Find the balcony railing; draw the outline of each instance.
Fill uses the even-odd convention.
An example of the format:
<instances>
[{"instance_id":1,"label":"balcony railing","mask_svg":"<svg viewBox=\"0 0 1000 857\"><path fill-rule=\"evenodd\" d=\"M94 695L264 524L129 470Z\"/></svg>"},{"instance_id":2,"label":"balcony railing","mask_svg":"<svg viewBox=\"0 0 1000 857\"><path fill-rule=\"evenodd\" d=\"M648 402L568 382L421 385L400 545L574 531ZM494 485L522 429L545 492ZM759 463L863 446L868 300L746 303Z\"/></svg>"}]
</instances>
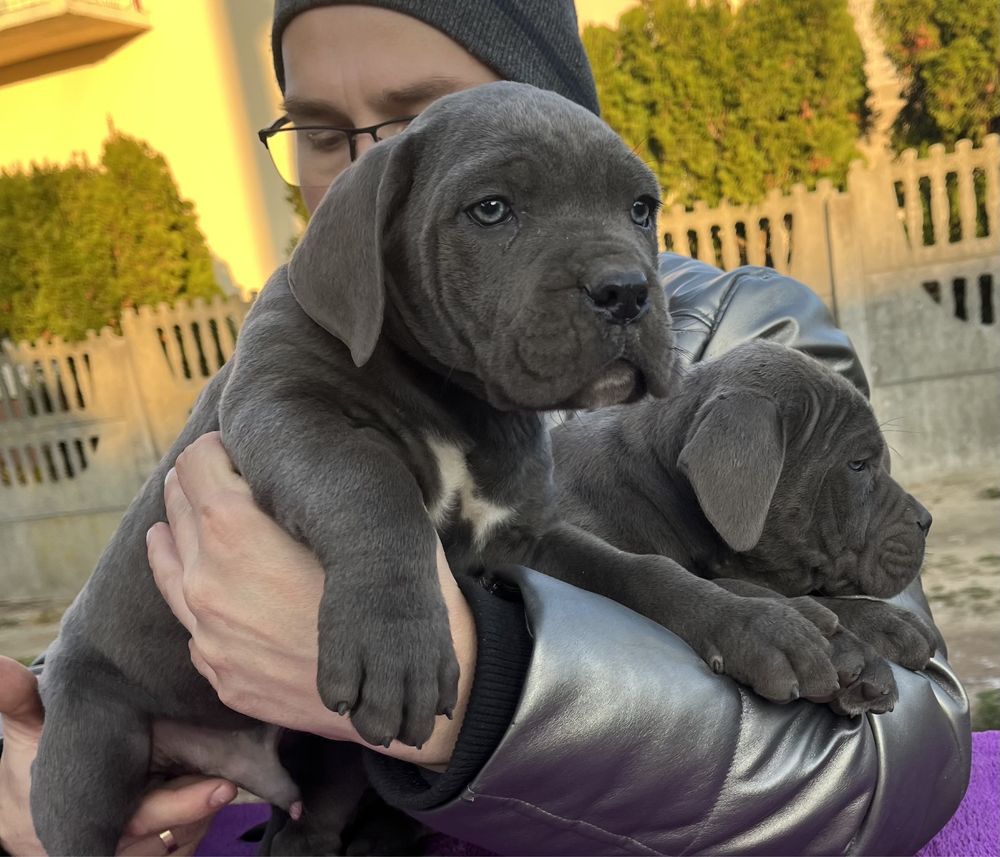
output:
<instances>
[{"instance_id":1,"label":"balcony railing","mask_svg":"<svg viewBox=\"0 0 1000 857\"><path fill-rule=\"evenodd\" d=\"M8 67L89 47L95 48L80 62L91 62L101 57L104 47L109 52L126 40L149 30L149 21L141 0L0 0L0 67Z\"/></svg>"}]
</instances>

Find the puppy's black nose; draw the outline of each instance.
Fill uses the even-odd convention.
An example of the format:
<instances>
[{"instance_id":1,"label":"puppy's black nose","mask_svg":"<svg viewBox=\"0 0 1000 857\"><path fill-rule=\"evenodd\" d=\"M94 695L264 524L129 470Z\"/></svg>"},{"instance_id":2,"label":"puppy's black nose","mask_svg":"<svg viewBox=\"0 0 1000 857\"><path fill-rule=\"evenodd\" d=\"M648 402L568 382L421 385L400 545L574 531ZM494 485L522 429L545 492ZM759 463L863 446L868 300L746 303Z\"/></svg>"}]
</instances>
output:
<instances>
[{"instance_id":1,"label":"puppy's black nose","mask_svg":"<svg viewBox=\"0 0 1000 857\"><path fill-rule=\"evenodd\" d=\"M647 281L640 271L630 271L607 276L598 284L587 291L593 309L611 323L625 325L638 320L649 309Z\"/></svg>"},{"instance_id":2,"label":"puppy's black nose","mask_svg":"<svg viewBox=\"0 0 1000 857\"><path fill-rule=\"evenodd\" d=\"M917 517L917 526L926 537L931 527L933 519L929 511L921 505L918 504Z\"/></svg>"}]
</instances>

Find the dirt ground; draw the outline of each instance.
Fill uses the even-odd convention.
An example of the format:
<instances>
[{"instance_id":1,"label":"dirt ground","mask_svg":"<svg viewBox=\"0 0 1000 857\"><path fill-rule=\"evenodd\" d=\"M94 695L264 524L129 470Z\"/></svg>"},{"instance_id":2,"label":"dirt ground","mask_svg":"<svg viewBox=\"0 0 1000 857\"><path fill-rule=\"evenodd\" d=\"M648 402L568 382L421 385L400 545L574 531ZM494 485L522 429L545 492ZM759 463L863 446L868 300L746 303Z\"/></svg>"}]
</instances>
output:
<instances>
[{"instance_id":1,"label":"dirt ground","mask_svg":"<svg viewBox=\"0 0 1000 857\"><path fill-rule=\"evenodd\" d=\"M980 694L990 691L1000 694L1000 470L957 475L921 485L906 486L932 513L934 520L929 536L923 575L924 587L936 621L948 645L950 662L961 678L975 706L982 702Z\"/></svg>"},{"instance_id":2,"label":"dirt ground","mask_svg":"<svg viewBox=\"0 0 1000 857\"><path fill-rule=\"evenodd\" d=\"M923 583L935 618L949 646L950 661L962 679L975 706L984 692L1000 693L1000 470L960 474L922 484L906 486L932 513L935 519L929 536ZM67 603L40 600L13 604L0 601L0 653L27 662L46 647L57 631L59 617Z\"/></svg>"}]
</instances>

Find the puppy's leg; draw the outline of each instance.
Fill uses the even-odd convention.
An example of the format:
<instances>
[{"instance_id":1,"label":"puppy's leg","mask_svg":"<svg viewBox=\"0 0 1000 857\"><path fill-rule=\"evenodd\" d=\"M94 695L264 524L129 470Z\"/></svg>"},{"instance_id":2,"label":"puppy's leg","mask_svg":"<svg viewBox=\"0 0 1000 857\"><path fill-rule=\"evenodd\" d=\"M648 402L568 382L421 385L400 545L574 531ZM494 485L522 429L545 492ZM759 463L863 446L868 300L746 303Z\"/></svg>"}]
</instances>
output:
<instances>
[{"instance_id":1,"label":"puppy's leg","mask_svg":"<svg viewBox=\"0 0 1000 857\"><path fill-rule=\"evenodd\" d=\"M263 509L313 550L327 573L318 616L319 658L318 687L321 700L332 710L347 715L366 742L388 746L393 738L418 747L431 736L436 715L452 710L457 697L458 667L436 569L436 534L428 516L420 486L390 440L375 430L354 429L329 402L288 399L282 404L244 396L222 413L223 442Z\"/></svg>"},{"instance_id":2,"label":"puppy's leg","mask_svg":"<svg viewBox=\"0 0 1000 857\"><path fill-rule=\"evenodd\" d=\"M792 608L778 601L748 599L729 593L714 584L693 575L674 562L661 556L628 554L571 525L560 522L539 538L529 564L541 571L610 598L667 627L687 642L717 672L724 672L773 701L784 702L804 696L832 695L840 685L830 658L830 645L819 628Z\"/></svg>"},{"instance_id":3,"label":"puppy's leg","mask_svg":"<svg viewBox=\"0 0 1000 857\"><path fill-rule=\"evenodd\" d=\"M38 836L49 855L114 855L123 827L136 809L146 782L150 750L150 723L144 715L118 698L105 686L93 685L83 688L77 681L59 685L57 692L44 696L46 720L36 760L32 768L31 811Z\"/></svg>"},{"instance_id":4,"label":"puppy's leg","mask_svg":"<svg viewBox=\"0 0 1000 857\"><path fill-rule=\"evenodd\" d=\"M829 702L830 708L840 715L853 717L863 713L881 714L892 710L898 698L898 689L893 676L890 664L872 647L845 629L841 629L832 640L835 659L852 658L861 660L863 666L855 679L841 688Z\"/></svg>"},{"instance_id":5,"label":"puppy's leg","mask_svg":"<svg viewBox=\"0 0 1000 857\"><path fill-rule=\"evenodd\" d=\"M919 670L925 668L938 646L938 638L932 627L919 616L907 610L877 599L820 597L815 600L826 608L836 613L842 625L875 650L880 655L908 669Z\"/></svg>"},{"instance_id":6,"label":"puppy's leg","mask_svg":"<svg viewBox=\"0 0 1000 857\"><path fill-rule=\"evenodd\" d=\"M840 688L831 698L820 698L813 701L827 702L836 713L846 716L854 716L867 712L878 714L892 709L899 694L889 665L874 648L853 634L845 627L839 627L830 639L832 648L831 659L838 673ZM732 592L749 597L782 599L812 621L815 614L826 621L832 612L822 604L842 599L818 599L807 596L786 599L778 593L753 583L736 579L716 579L715 583Z\"/></svg>"},{"instance_id":7,"label":"puppy's leg","mask_svg":"<svg viewBox=\"0 0 1000 857\"><path fill-rule=\"evenodd\" d=\"M303 801L302 816L297 820L288 818L274 836L266 852L275 855L344 855L344 832L355 816L368 783L363 764L361 747L355 744L329 741L314 736L296 733L288 735L282 746L281 758L301 789Z\"/></svg>"}]
</instances>

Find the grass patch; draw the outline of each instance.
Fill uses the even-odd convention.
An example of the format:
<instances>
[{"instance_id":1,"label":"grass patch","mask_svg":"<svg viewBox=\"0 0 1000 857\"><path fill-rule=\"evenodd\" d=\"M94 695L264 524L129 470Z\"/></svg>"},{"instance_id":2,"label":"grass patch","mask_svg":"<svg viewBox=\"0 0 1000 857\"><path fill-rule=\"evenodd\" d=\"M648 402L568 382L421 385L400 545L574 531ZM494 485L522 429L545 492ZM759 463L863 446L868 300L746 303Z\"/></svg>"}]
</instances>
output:
<instances>
[{"instance_id":1,"label":"grass patch","mask_svg":"<svg viewBox=\"0 0 1000 857\"><path fill-rule=\"evenodd\" d=\"M988 486L979 493L979 498L982 499L991 500L1000 499L1000 487L994 486Z\"/></svg>"},{"instance_id":2,"label":"grass patch","mask_svg":"<svg viewBox=\"0 0 1000 857\"><path fill-rule=\"evenodd\" d=\"M989 554L978 557L977 562L986 565L993 565L1000 566L1000 555L996 554Z\"/></svg>"},{"instance_id":3,"label":"grass patch","mask_svg":"<svg viewBox=\"0 0 1000 857\"><path fill-rule=\"evenodd\" d=\"M980 692L976 695L973 707L972 727L974 731L1000 730L1000 690L993 689Z\"/></svg>"}]
</instances>

